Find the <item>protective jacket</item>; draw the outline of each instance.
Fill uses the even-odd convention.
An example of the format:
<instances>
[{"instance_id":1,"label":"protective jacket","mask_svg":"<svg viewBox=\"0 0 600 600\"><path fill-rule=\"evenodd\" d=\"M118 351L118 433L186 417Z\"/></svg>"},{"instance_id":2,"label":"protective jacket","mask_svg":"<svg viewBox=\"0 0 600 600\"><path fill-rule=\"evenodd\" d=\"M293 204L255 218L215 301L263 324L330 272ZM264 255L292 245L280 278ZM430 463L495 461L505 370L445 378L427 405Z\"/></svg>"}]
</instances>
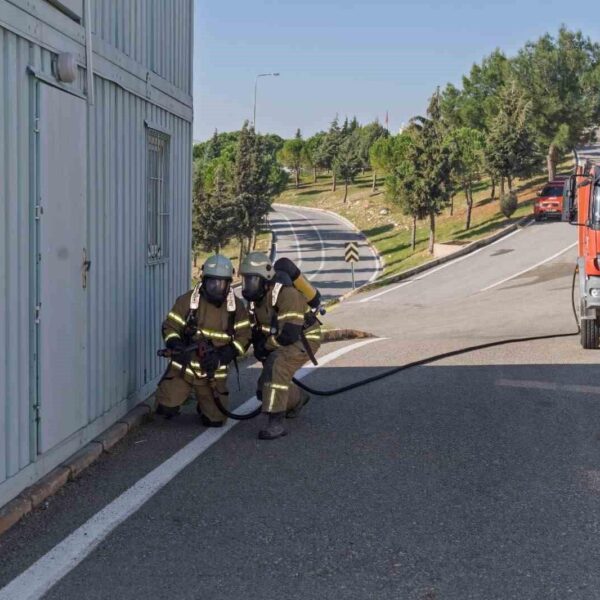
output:
<instances>
[{"instance_id":1,"label":"protective jacket","mask_svg":"<svg viewBox=\"0 0 600 600\"><path fill-rule=\"evenodd\" d=\"M321 329L319 321L315 318L303 295L291 285L276 284L267 291L262 301L252 304L250 310L254 328L260 331L266 337L265 348L269 351L301 341L303 336L308 340L320 342L321 338Z\"/></svg>"},{"instance_id":2,"label":"protective jacket","mask_svg":"<svg viewBox=\"0 0 600 600\"><path fill-rule=\"evenodd\" d=\"M162 335L167 346L171 340L180 340L186 345L202 340L210 341L215 348L222 350L229 346L231 357L242 356L250 346L251 328L248 312L242 301L231 292L226 301L220 306L215 306L203 298L198 285L194 290L189 291L178 298L162 324ZM186 366L175 360L171 364L171 368L180 372L185 368L184 376L188 380L206 378L207 374L202 371L198 358L196 355ZM215 373L215 379L225 379L227 375L228 365L221 365Z\"/></svg>"},{"instance_id":3,"label":"protective jacket","mask_svg":"<svg viewBox=\"0 0 600 600\"><path fill-rule=\"evenodd\" d=\"M319 348L321 340L321 330L320 323L313 314L304 296L291 285L278 284L270 288L261 302L251 303L250 310L255 348L258 342L262 341L268 354L263 363L263 370L257 385L257 396L262 402L264 412L277 413L291 411L303 401L303 392L291 382L294 374L309 358L313 358Z\"/></svg>"}]
</instances>

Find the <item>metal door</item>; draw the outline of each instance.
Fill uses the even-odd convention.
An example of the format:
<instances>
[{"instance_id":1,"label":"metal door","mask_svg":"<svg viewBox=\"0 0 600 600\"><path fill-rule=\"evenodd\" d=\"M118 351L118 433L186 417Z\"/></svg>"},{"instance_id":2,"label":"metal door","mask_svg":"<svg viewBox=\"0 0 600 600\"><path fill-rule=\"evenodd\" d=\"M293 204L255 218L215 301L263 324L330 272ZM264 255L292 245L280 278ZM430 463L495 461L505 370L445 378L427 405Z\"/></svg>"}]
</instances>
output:
<instances>
[{"instance_id":1,"label":"metal door","mask_svg":"<svg viewBox=\"0 0 600 600\"><path fill-rule=\"evenodd\" d=\"M39 200L37 211L39 222L39 257L38 266L39 284L38 327L38 401L39 405L38 452L43 453L65 439L87 423L85 384L85 295L87 260L85 245L86 164L86 105L84 100L47 85L39 83L39 144L38 148Z\"/></svg>"}]
</instances>

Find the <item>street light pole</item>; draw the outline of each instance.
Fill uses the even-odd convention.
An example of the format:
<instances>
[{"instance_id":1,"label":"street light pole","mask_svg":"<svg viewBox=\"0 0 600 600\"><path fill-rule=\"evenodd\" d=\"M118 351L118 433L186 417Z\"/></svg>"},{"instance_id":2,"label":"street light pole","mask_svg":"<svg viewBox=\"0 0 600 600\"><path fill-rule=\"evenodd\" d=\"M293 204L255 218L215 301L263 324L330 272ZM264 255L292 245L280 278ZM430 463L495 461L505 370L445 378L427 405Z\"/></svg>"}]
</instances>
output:
<instances>
[{"instance_id":1,"label":"street light pole","mask_svg":"<svg viewBox=\"0 0 600 600\"><path fill-rule=\"evenodd\" d=\"M257 94L258 78L263 77L272 76L277 77L281 74L277 73L264 73L262 74L258 74L255 79L254 94L253 122L254 131L257 132L256 125L256 112L257 98Z\"/></svg>"}]
</instances>

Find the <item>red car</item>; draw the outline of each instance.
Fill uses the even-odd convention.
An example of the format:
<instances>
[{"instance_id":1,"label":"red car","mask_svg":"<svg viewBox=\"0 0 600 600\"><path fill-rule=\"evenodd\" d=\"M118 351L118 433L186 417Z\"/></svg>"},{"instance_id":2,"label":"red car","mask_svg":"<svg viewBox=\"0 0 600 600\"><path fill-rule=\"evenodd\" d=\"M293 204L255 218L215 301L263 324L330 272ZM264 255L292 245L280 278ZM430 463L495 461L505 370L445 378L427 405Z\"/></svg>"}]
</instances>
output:
<instances>
[{"instance_id":1,"label":"red car","mask_svg":"<svg viewBox=\"0 0 600 600\"><path fill-rule=\"evenodd\" d=\"M562 215L563 199L563 190L565 177L558 177L551 182L538 192L538 196L534 204L534 217L537 222L544 218L551 217L556 217L560 219Z\"/></svg>"}]
</instances>

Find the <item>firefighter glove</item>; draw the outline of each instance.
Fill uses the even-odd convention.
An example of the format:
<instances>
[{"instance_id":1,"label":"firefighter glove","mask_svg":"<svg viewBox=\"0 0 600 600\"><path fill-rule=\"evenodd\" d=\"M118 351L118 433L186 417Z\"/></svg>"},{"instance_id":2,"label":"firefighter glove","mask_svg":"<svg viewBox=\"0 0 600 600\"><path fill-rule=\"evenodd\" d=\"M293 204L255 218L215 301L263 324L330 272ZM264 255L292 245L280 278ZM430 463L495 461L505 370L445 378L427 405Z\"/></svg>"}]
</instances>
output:
<instances>
[{"instance_id":1,"label":"firefighter glove","mask_svg":"<svg viewBox=\"0 0 600 600\"><path fill-rule=\"evenodd\" d=\"M170 338L166 343L166 347L171 350L175 353L181 353L185 349L185 345L180 338L174 337L176 338Z\"/></svg>"},{"instance_id":2,"label":"firefighter glove","mask_svg":"<svg viewBox=\"0 0 600 600\"><path fill-rule=\"evenodd\" d=\"M254 353L255 358L261 362L265 361L269 355L269 351L265 347L266 342L266 338L263 336L259 336L253 341Z\"/></svg>"},{"instance_id":3,"label":"firefighter glove","mask_svg":"<svg viewBox=\"0 0 600 600\"><path fill-rule=\"evenodd\" d=\"M211 348L211 351L207 352L202 356L200 358L200 364L203 371L207 373L209 377L214 375L215 372L218 368L220 363L219 359L219 355L217 351Z\"/></svg>"},{"instance_id":4,"label":"firefighter glove","mask_svg":"<svg viewBox=\"0 0 600 600\"><path fill-rule=\"evenodd\" d=\"M233 361L236 355L236 350L232 343L228 345L218 348L216 352L220 365L226 365Z\"/></svg>"}]
</instances>

